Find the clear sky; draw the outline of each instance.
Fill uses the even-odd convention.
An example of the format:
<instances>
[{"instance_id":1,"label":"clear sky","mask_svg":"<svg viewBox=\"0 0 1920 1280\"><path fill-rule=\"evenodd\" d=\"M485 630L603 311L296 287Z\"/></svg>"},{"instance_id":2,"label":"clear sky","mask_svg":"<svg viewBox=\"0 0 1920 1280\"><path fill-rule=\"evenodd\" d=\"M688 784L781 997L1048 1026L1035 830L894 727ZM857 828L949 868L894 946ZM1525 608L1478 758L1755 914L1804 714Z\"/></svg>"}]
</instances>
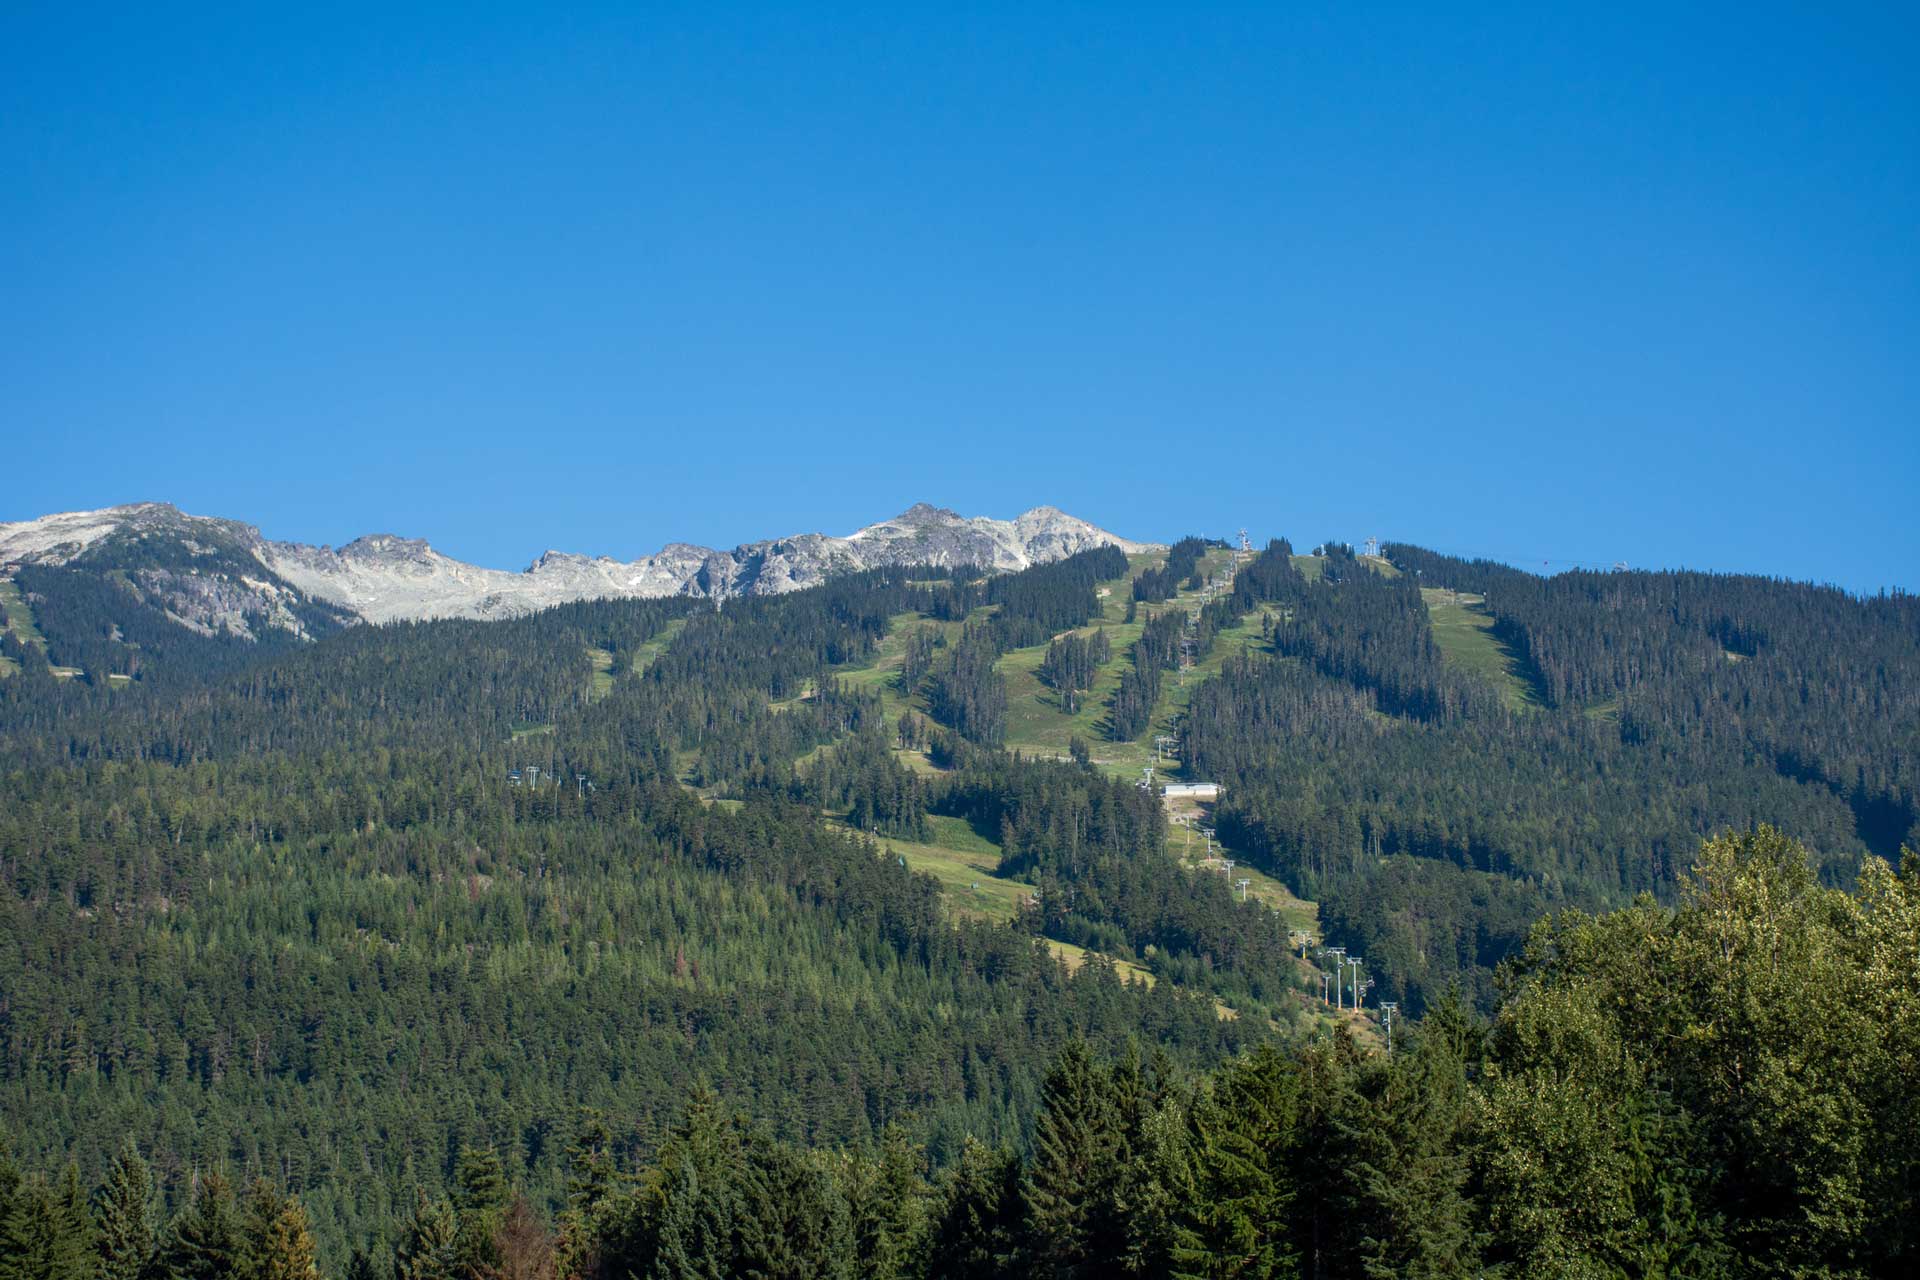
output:
<instances>
[{"instance_id":1,"label":"clear sky","mask_svg":"<svg viewBox=\"0 0 1920 1280\"><path fill-rule=\"evenodd\" d=\"M0 520L148 498L256 522L271 536L337 544L371 530L418 535L467 560L518 568L546 547L633 557L674 538L717 544L815 529L841 534L921 500L997 516L1049 502L1138 538L1198 532L1394 538L1514 559L1681 564L1920 589L1920 6L1544 5L872 5L86 5L0 6Z\"/></svg>"}]
</instances>

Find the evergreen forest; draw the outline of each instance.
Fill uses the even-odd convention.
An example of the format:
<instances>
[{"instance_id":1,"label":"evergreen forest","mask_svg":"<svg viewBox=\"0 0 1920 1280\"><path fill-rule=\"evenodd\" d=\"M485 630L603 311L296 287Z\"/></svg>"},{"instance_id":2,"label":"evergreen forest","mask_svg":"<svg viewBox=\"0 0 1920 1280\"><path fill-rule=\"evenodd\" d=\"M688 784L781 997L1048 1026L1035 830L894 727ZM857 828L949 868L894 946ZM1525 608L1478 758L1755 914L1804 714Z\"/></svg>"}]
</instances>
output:
<instances>
[{"instance_id":1,"label":"evergreen forest","mask_svg":"<svg viewBox=\"0 0 1920 1280\"><path fill-rule=\"evenodd\" d=\"M510 620L359 624L315 606L269 641L183 628L129 587L127 573L230 552L110 547L81 567L22 566L10 585L28 619L0 636L0 1280L624 1280L628 1277L1900 1277L1920 1265L1920 790L1920 602L1759 577L1637 570L1536 575L1405 546L1244 549L1196 535L1153 554L1093 550L1012 574L923 566L862 571L784 595L578 602ZM1161 797L1167 780L1220 785L1198 810Z\"/></svg>"}]
</instances>

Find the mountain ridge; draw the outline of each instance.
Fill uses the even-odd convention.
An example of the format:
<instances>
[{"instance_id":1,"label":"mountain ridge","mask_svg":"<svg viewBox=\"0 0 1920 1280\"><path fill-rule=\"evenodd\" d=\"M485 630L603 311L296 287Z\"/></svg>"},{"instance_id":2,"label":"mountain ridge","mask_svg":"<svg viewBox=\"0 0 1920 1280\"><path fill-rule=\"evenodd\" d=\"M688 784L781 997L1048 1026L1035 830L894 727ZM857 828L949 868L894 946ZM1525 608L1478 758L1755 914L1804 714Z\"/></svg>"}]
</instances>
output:
<instances>
[{"instance_id":1,"label":"mountain ridge","mask_svg":"<svg viewBox=\"0 0 1920 1280\"><path fill-rule=\"evenodd\" d=\"M744 542L726 550L677 541L631 561L548 548L518 572L471 564L440 553L425 539L385 532L365 534L337 548L265 538L254 524L223 517L188 514L170 503L141 502L0 523L0 564L87 568L108 559L113 548L139 547L144 556L163 555L176 578L205 562L207 571L258 595L261 614L287 589L365 622L508 617L574 601L683 595L723 600L738 596L775 594L816 585L837 574L899 564L976 565L992 571L1015 571L1105 544L1130 553L1155 549L1156 544L1127 539L1050 506L1037 506L1009 520L967 515L923 502L841 537L815 532ZM270 577L256 583L235 565L249 559ZM224 617L246 612L229 601ZM195 625L220 625L212 618L194 619Z\"/></svg>"}]
</instances>

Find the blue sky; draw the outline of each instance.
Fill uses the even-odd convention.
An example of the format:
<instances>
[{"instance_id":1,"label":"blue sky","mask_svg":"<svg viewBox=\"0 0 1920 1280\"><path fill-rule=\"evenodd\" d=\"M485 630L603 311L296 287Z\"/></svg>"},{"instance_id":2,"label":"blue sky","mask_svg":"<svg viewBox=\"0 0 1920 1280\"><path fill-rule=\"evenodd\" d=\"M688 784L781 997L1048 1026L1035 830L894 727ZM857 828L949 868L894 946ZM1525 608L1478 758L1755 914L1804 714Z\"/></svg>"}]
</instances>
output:
<instances>
[{"instance_id":1,"label":"blue sky","mask_svg":"<svg viewBox=\"0 0 1920 1280\"><path fill-rule=\"evenodd\" d=\"M1914 6L1281 6L1225 6L337 6L5 6L0 31L0 519L149 498L258 522L270 536L336 543L375 529L422 535L452 555L517 568L547 547L631 556L678 538L717 544L812 529L842 533L920 500L1000 516L1049 502L1139 538L1249 528L1306 542L1371 534L1519 560L1629 560L1920 588L1920 18Z\"/></svg>"}]
</instances>

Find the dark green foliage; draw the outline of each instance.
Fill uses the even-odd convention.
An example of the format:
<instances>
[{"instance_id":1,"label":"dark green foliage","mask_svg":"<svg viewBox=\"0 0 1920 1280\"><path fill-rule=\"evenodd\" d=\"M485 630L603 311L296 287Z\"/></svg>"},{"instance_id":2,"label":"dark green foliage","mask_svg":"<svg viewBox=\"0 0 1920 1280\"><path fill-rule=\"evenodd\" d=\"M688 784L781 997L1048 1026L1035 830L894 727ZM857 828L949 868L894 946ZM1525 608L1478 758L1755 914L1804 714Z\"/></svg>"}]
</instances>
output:
<instances>
[{"instance_id":1,"label":"dark green foliage","mask_svg":"<svg viewBox=\"0 0 1920 1280\"><path fill-rule=\"evenodd\" d=\"M926 675L933 670L936 655L945 643L943 634L936 627L918 626L909 633L903 651L898 684L902 691L910 694L918 690Z\"/></svg>"},{"instance_id":2,"label":"dark green foliage","mask_svg":"<svg viewBox=\"0 0 1920 1280\"><path fill-rule=\"evenodd\" d=\"M1519 945L1532 918L1563 905L1620 906L1643 890L1670 897L1699 838L1717 829L1773 820L1791 827L1820 851L1823 881L1844 884L1866 848L1886 849L1906 828L1909 787L1890 737L1920 727L1920 632L1907 597L1859 601L1836 592L1704 575L1566 575L1550 580L1393 547L1399 578L1336 555L1315 583L1296 573L1285 543L1275 543L1240 571L1235 603L1269 615L1272 654L1233 659L1194 692L1181 736L1189 771L1227 785L1216 823L1231 845L1320 905L1328 939L1365 954L1385 996L1418 1004L1457 981L1481 1009L1492 1007L1492 968ZM1547 700L1565 705L1511 713L1488 685L1443 663L1432 641L1418 585L1482 589L1506 628L1532 617L1557 640L1521 650L1556 671ZM1644 633L1670 635L1674 660L1648 657ZM1756 655L1733 662L1720 649L1723 639L1749 645ZM1589 714L1580 698L1607 697L1618 714ZM1857 748L1839 725L1857 725Z\"/></svg>"},{"instance_id":3,"label":"dark green foliage","mask_svg":"<svg viewBox=\"0 0 1920 1280\"><path fill-rule=\"evenodd\" d=\"M1137 601L1160 602L1172 599L1183 582L1194 576L1199 558L1205 553L1209 544L1206 539L1191 536L1180 539L1170 547L1167 562L1162 566L1146 570L1133 579L1132 598Z\"/></svg>"},{"instance_id":4,"label":"dark green foliage","mask_svg":"<svg viewBox=\"0 0 1920 1280\"><path fill-rule=\"evenodd\" d=\"M75 1167L70 1164L54 1181L30 1176L12 1186L0 1222L0 1280L92 1280L98 1267L94 1231Z\"/></svg>"},{"instance_id":5,"label":"dark green foliage","mask_svg":"<svg viewBox=\"0 0 1920 1280\"><path fill-rule=\"evenodd\" d=\"M648 1275L1214 1275L1911 1274L1920 1125L1915 870L1897 874L1859 859L1912 824L1913 605L1755 581L1638 574L1537 581L1397 550L1401 579L1336 551L1310 584L1280 542L1242 568L1230 598L1152 618L1130 656L1109 729L1144 734L1166 675L1256 608L1269 644L1196 683L1182 733L1188 774L1227 784L1215 820L1236 849L1316 898L1328 937L1365 953L1379 991L1429 1013L1392 1059L1339 1033L1293 1049L1256 1045L1303 1022L1282 922L1172 858L1158 798L1100 773L1085 742L1062 764L1005 753L1000 653L1085 628L1126 558L1103 552L1015 576L886 569L775 599L588 603L509 622L354 628L262 647L156 632L131 687L54 682L34 649L0 694L0 1112L32 1175L0 1174L6 1274L136 1277L150 1240L163 1277L306 1280L316 1251L327 1274L426 1280ZM937 886L842 827L924 839L928 811L967 820L1037 897L1011 926L949 916ZM1482 592L1543 706L1519 715L1433 648L1418 588L1443 572ZM167 572L128 549L42 610L53 637L104 655L146 623L113 573ZM857 667L901 614L967 623L957 645L910 642L940 729L913 713L889 724ZM1814 843L1813 863L1770 835L1710 846L1701 878L1686 878L1702 832L1772 818ZM1044 672L1065 699L1085 693L1099 631L1052 644ZM1035 934L1143 963L1162 980L1149 991L1094 954L1070 977ZM946 772L930 778L895 761L894 738ZM1138 1036L1165 1049L1151 1066L1121 1052ZM102 1182L91 1215L70 1164ZM1438 995L1455 984L1493 1031ZM1504 992L1494 966L1523 950Z\"/></svg>"},{"instance_id":6,"label":"dark green foliage","mask_svg":"<svg viewBox=\"0 0 1920 1280\"><path fill-rule=\"evenodd\" d=\"M501 1258L495 1238L512 1197L498 1153L490 1147L463 1146L455 1165L452 1201L455 1225L454 1254L456 1269L470 1275L482 1275L497 1269Z\"/></svg>"},{"instance_id":7,"label":"dark green foliage","mask_svg":"<svg viewBox=\"0 0 1920 1280\"><path fill-rule=\"evenodd\" d=\"M999 873L1036 884L1038 901L1026 916L1031 928L1061 941L1137 957L1185 986L1234 994L1276 1006L1293 988L1286 931L1265 907L1236 900L1222 879L1190 875L1165 848L1165 821L1156 793L1071 764L1023 760L1003 754L973 751L938 791L934 803L939 812L965 817L977 830L999 832L1002 849Z\"/></svg>"},{"instance_id":8,"label":"dark green foliage","mask_svg":"<svg viewBox=\"0 0 1920 1280\"><path fill-rule=\"evenodd\" d=\"M851 734L830 750L823 753L805 771L799 793L816 806L846 813L848 823L857 829L914 840L927 839L927 792L925 782L899 762L878 731Z\"/></svg>"},{"instance_id":9,"label":"dark green foliage","mask_svg":"<svg viewBox=\"0 0 1920 1280\"><path fill-rule=\"evenodd\" d=\"M1023 1158L969 1141L930 1183L925 1149L894 1128L876 1142L816 1150L778 1139L697 1085L655 1152L621 1154L611 1128L585 1116L574 1144L572 1243L559 1252L489 1152L469 1146L457 1157L456 1205L420 1196L391 1253L396 1280L643 1276L1004 1277L1053 1275L1328 1278L1620 1275L1901 1277L1914 1270L1915 1149L1920 1133L1910 1077L1920 1046L1920 856L1899 870L1868 862L1857 896L1819 887L1799 846L1767 829L1708 842L1676 908L1645 901L1605 917L1569 912L1536 928L1489 1030L1451 997L1399 1035L1391 1058L1339 1031L1290 1050L1264 1043L1199 1078L1130 1051L1107 1065L1071 1036L1048 1069ZM168 1227L164 1275L312 1280L303 1216L290 1197L256 1180L242 1212L214 1174ZM6 1242L0 1276L93 1276L96 1254L72 1167L57 1183L0 1171ZM462 1224L491 1216L491 1262L460 1261Z\"/></svg>"},{"instance_id":10,"label":"dark green foliage","mask_svg":"<svg viewBox=\"0 0 1920 1280\"><path fill-rule=\"evenodd\" d=\"M952 649L949 661L934 679L930 703L934 716L971 741L983 745L997 745L1004 736L1007 697L1004 679L993 667L1001 651L995 631L990 627L969 625Z\"/></svg>"},{"instance_id":11,"label":"dark green foliage","mask_svg":"<svg viewBox=\"0 0 1920 1280\"><path fill-rule=\"evenodd\" d=\"M143 1280L156 1252L155 1193L151 1172L132 1139L126 1139L108 1167L106 1175L92 1202L97 1235L101 1280Z\"/></svg>"},{"instance_id":12,"label":"dark green foliage","mask_svg":"<svg viewBox=\"0 0 1920 1280\"><path fill-rule=\"evenodd\" d=\"M168 1280L239 1280L246 1257L246 1244L231 1185L219 1172L209 1172L199 1177L188 1207L173 1219L161 1252L160 1265Z\"/></svg>"},{"instance_id":13,"label":"dark green foliage","mask_svg":"<svg viewBox=\"0 0 1920 1280\"><path fill-rule=\"evenodd\" d=\"M1088 636L1066 635L1053 642L1038 669L1039 677L1059 693L1061 709L1069 714L1076 712L1080 704L1080 695L1091 688L1099 667L1111 659L1111 644L1103 627Z\"/></svg>"},{"instance_id":14,"label":"dark green foliage","mask_svg":"<svg viewBox=\"0 0 1920 1280\"><path fill-rule=\"evenodd\" d=\"M1103 1264L1120 1253L1124 1225L1117 1219L1113 1194L1116 1176L1126 1156L1121 1116L1114 1105L1105 1072L1092 1063L1085 1043L1075 1040L1066 1047L1047 1076L1032 1137L1032 1150L1020 1189L1024 1205L1025 1255L1032 1274L1068 1277L1098 1274Z\"/></svg>"},{"instance_id":15,"label":"dark green foliage","mask_svg":"<svg viewBox=\"0 0 1920 1280\"><path fill-rule=\"evenodd\" d=\"M940 1274L956 1280L985 1280L1007 1274L1026 1235L1021 1190L1021 1162L1012 1152L988 1147L970 1138L949 1176L929 1246L929 1254Z\"/></svg>"},{"instance_id":16,"label":"dark green foliage","mask_svg":"<svg viewBox=\"0 0 1920 1280\"><path fill-rule=\"evenodd\" d=\"M430 1199L423 1190L416 1189L411 1215L402 1228L393 1256L393 1273L396 1280L454 1280L459 1274L458 1258L459 1252L458 1229L453 1209L445 1199Z\"/></svg>"}]
</instances>

